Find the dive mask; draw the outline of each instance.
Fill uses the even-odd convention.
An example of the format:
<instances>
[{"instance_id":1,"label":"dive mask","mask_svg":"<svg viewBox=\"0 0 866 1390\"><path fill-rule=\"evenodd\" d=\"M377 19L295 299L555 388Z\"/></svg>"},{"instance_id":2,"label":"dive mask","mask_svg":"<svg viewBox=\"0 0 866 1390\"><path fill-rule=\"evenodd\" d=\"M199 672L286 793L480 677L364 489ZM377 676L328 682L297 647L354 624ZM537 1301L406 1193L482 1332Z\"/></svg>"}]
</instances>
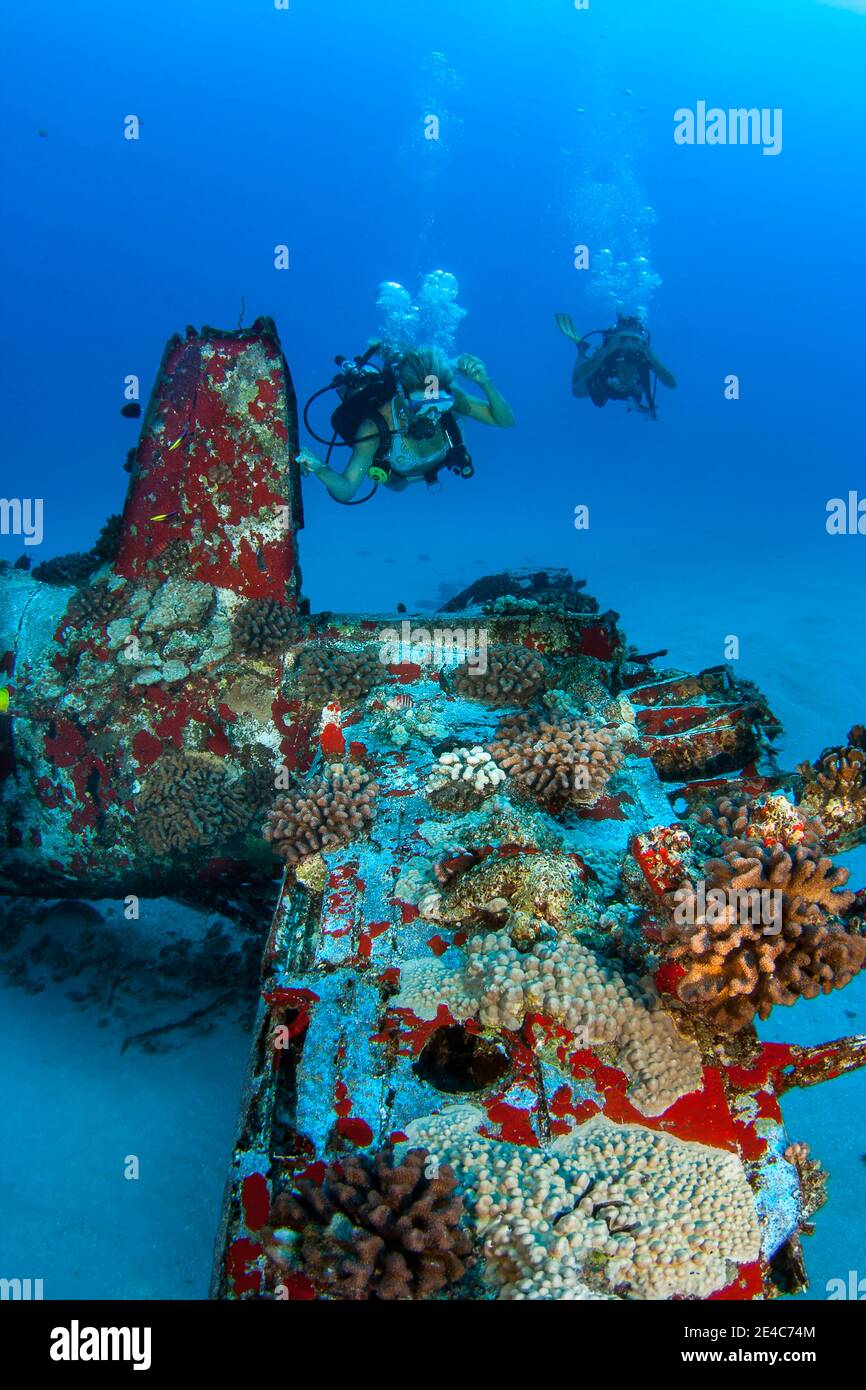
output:
<instances>
[{"instance_id":1,"label":"dive mask","mask_svg":"<svg viewBox=\"0 0 866 1390\"><path fill-rule=\"evenodd\" d=\"M414 391L406 397L409 413L408 434L415 439L428 439L433 437L443 416L454 408L454 398L450 394L441 392L435 396L429 396L423 391Z\"/></svg>"}]
</instances>

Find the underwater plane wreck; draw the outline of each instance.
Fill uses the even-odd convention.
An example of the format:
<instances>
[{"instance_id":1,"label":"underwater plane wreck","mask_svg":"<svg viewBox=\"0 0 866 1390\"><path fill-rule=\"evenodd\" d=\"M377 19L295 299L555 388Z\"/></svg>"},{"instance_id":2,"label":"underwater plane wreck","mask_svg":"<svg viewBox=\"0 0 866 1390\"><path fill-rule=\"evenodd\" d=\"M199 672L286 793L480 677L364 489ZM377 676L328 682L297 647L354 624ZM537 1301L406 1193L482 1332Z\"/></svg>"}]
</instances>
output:
<instances>
[{"instance_id":1,"label":"underwater plane wreck","mask_svg":"<svg viewBox=\"0 0 866 1390\"><path fill-rule=\"evenodd\" d=\"M866 732L787 774L771 750L779 727L761 693L723 666L690 676L629 648L618 621L563 570L491 575L405 633L393 616L310 612L300 587L297 411L291 377L272 321L240 331L192 330L169 341L130 464L126 506L89 554L1 572L0 658L8 708L0 717L4 893L83 897L262 895L262 992L214 1267L214 1298L538 1300L765 1299L807 1287L801 1238L823 1201L826 1175L784 1125L779 1101L788 1089L825 1081L866 1063L866 1036L806 1047L761 1043L753 1025L772 1010L846 985L866 961L865 893L853 893L831 855L866 838Z\"/></svg>"}]
</instances>

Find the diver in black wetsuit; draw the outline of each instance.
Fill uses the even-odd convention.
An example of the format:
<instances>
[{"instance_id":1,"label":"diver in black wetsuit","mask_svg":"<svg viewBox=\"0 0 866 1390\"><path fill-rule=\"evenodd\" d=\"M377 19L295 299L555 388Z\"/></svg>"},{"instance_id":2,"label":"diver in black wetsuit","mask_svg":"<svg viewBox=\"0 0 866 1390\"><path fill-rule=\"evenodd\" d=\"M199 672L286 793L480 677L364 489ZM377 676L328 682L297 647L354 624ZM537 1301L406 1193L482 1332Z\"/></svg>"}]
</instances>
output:
<instances>
[{"instance_id":1,"label":"diver in black wetsuit","mask_svg":"<svg viewBox=\"0 0 866 1390\"><path fill-rule=\"evenodd\" d=\"M602 407L610 400L628 401L630 407L656 420L655 397L657 380L672 390L676 387L676 379L651 352L649 332L637 318L618 315L615 327L580 336L568 314L556 314L556 323L562 333L577 345L578 355L572 378L572 392L575 397L591 399L596 406ZM592 352L588 340L599 333L603 342Z\"/></svg>"}]
</instances>

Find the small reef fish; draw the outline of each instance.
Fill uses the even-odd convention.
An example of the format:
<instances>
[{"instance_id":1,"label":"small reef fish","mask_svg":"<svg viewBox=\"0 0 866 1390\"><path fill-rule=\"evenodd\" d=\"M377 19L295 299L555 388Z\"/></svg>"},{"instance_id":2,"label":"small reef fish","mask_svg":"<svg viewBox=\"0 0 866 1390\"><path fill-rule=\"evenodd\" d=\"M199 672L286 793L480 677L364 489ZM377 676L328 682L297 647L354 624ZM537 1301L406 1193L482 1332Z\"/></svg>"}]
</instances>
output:
<instances>
[{"instance_id":1,"label":"small reef fish","mask_svg":"<svg viewBox=\"0 0 866 1390\"><path fill-rule=\"evenodd\" d=\"M178 447L183 440L189 435L190 431L187 429L182 432L168 447L167 452L171 452Z\"/></svg>"},{"instance_id":2,"label":"small reef fish","mask_svg":"<svg viewBox=\"0 0 866 1390\"><path fill-rule=\"evenodd\" d=\"M127 418L139 418L142 412L140 402L129 402L121 408L120 414Z\"/></svg>"},{"instance_id":3,"label":"small reef fish","mask_svg":"<svg viewBox=\"0 0 866 1390\"><path fill-rule=\"evenodd\" d=\"M9 708L9 691L5 688L0 688L0 713L6 713Z\"/></svg>"},{"instance_id":4,"label":"small reef fish","mask_svg":"<svg viewBox=\"0 0 866 1390\"><path fill-rule=\"evenodd\" d=\"M394 712L405 711L412 708L414 702L411 696L405 693L398 693L390 698L386 703L386 708Z\"/></svg>"},{"instance_id":5,"label":"small reef fish","mask_svg":"<svg viewBox=\"0 0 866 1390\"><path fill-rule=\"evenodd\" d=\"M155 515L148 518L152 522L161 522L166 521L179 515L179 511L175 510L168 513Z\"/></svg>"}]
</instances>

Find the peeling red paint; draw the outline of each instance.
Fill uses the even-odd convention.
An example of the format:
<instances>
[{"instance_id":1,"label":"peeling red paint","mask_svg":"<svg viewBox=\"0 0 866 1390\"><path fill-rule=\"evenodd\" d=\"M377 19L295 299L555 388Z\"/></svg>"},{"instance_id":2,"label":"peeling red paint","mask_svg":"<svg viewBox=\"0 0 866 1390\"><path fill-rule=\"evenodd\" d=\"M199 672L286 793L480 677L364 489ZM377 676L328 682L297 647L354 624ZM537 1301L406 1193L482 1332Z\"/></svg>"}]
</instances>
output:
<instances>
[{"instance_id":1,"label":"peeling red paint","mask_svg":"<svg viewBox=\"0 0 866 1390\"><path fill-rule=\"evenodd\" d=\"M399 684L404 685L418 681L426 675L425 669L415 663L405 662L400 664L390 665L387 668L388 673L396 678Z\"/></svg>"},{"instance_id":2,"label":"peeling red paint","mask_svg":"<svg viewBox=\"0 0 866 1390\"><path fill-rule=\"evenodd\" d=\"M254 1173L244 1178L242 1185L242 1202L246 1224L249 1230L257 1231L267 1224L270 1210L270 1194L267 1181L262 1173Z\"/></svg>"},{"instance_id":3,"label":"peeling red paint","mask_svg":"<svg viewBox=\"0 0 866 1390\"><path fill-rule=\"evenodd\" d=\"M323 753L326 757L341 756L345 754L346 744L341 728L338 724L326 723L320 735L320 745Z\"/></svg>"},{"instance_id":4,"label":"peeling red paint","mask_svg":"<svg viewBox=\"0 0 866 1390\"><path fill-rule=\"evenodd\" d=\"M262 1246L248 1238L241 1237L232 1242L227 1251L226 1262L228 1282L235 1295L239 1297L246 1293L258 1294L262 1287L262 1271L254 1267L255 1263L263 1254Z\"/></svg>"},{"instance_id":5,"label":"peeling red paint","mask_svg":"<svg viewBox=\"0 0 866 1390\"><path fill-rule=\"evenodd\" d=\"M374 1136L371 1127L363 1119L347 1117L337 1120L336 1128L339 1135L359 1147L366 1147L372 1144Z\"/></svg>"},{"instance_id":6,"label":"peeling red paint","mask_svg":"<svg viewBox=\"0 0 866 1390\"><path fill-rule=\"evenodd\" d=\"M54 731L46 734L44 744L46 756L59 768L71 768L82 758L86 750L86 737L72 721L58 717L54 722Z\"/></svg>"},{"instance_id":7,"label":"peeling red paint","mask_svg":"<svg viewBox=\"0 0 866 1390\"><path fill-rule=\"evenodd\" d=\"M163 751L162 740L145 730L141 730L135 734L132 743L133 753L139 766L142 771L150 767Z\"/></svg>"},{"instance_id":8,"label":"peeling red paint","mask_svg":"<svg viewBox=\"0 0 866 1390\"><path fill-rule=\"evenodd\" d=\"M532 1124L531 1115L529 1111L501 1102L491 1105L487 1110L488 1121L500 1130L499 1137L504 1141L538 1148L539 1142Z\"/></svg>"}]
</instances>

